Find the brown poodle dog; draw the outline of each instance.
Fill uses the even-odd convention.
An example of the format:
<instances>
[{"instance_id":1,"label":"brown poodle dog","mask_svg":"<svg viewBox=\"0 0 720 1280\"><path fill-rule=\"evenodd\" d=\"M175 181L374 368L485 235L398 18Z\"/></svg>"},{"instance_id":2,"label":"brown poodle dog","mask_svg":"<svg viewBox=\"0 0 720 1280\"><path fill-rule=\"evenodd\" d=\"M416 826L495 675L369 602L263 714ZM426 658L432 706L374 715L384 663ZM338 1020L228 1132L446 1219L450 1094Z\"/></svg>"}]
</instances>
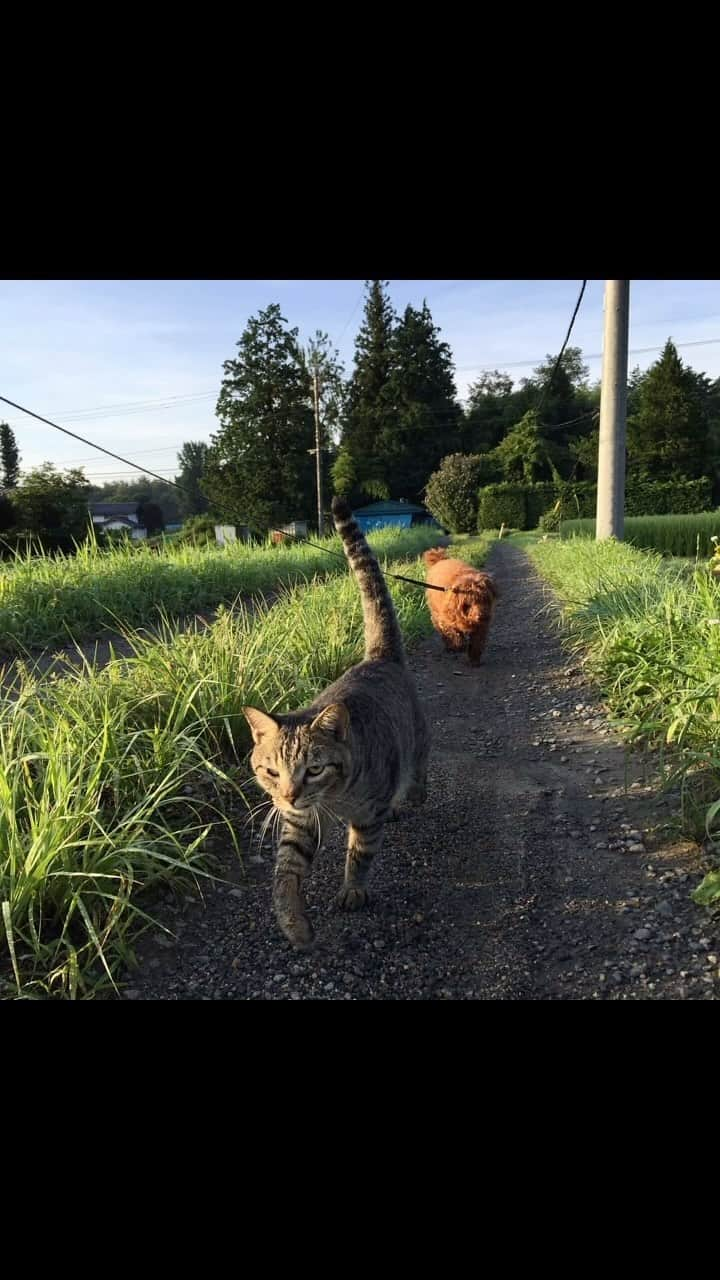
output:
<instances>
[{"instance_id":1,"label":"brown poodle dog","mask_svg":"<svg viewBox=\"0 0 720 1280\"><path fill-rule=\"evenodd\" d=\"M451 652L462 652L467 645L469 663L474 666L479 664L484 650L498 592L496 585L491 576L457 559L447 558L445 548L437 548L425 552L423 558L428 566L427 582L435 586L454 589L444 592L429 590L426 594L433 623L440 634L446 649Z\"/></svg>"}]
</instances>

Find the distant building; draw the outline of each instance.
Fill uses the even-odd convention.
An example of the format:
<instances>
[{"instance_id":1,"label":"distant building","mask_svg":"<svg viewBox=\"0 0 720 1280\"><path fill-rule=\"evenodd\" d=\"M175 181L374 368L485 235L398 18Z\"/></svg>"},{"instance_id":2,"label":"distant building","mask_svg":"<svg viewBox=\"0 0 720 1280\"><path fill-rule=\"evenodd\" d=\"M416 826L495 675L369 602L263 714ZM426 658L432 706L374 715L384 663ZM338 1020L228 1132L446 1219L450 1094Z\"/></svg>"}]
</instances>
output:
<instances>
[{"instance_id":1,"label":"distant building","mask_svg":"<svg viewBox=\"0 0 720 1280\"><path fill-rule=\"evenodd\" d=\"M363 532L367 532L387 526L409 527L420 524L435 524L433 518L424 507L402 500L381 500L354 510L353 515Z\"/></svg>"},{"instance_id":2,"label":"distant building","mask_svg":"<svg viewBox=\"0 0 720 1280\"><path fill-rule=\"evenodd\" d=\"M141 540L146 538L147 534L146 528L140 524L137 513L137 503L115 503L93 502L88 504L94 527L99 532L124 530L129 534L132 540Z\"/></svg>"}]
</instances>

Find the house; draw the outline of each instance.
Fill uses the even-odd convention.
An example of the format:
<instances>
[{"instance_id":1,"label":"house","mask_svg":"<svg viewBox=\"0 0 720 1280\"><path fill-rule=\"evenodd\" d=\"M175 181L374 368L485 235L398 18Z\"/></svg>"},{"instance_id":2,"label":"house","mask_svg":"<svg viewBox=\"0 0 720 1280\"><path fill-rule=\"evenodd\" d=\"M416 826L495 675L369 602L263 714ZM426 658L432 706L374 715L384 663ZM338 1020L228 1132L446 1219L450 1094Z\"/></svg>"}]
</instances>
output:
<instances>
[{"instance_id":1,"label":"house","mask_svg":"<svg viewBox=\"0 0 720 1280\"><path fill-rule=\"evenodd\" d=\"M95 530L101 532L124 530L128 533L132 540L141 540L146 538L147 530L140 524L137 513L137 502L117 503L91 502L89 508Z\"/></svg>"},{"instance_id":2,"label":"house","mask_svg":"<svg viewBox=\"0 0 720 1280\"><path fill-rule=\"evenodd\" d=\"M353 515L361 529L366 533L388 525L403 527L410 527L414 525L435 523L425 508L403 500L381 500L354 510Z\"/></svg>"}]
</instances>

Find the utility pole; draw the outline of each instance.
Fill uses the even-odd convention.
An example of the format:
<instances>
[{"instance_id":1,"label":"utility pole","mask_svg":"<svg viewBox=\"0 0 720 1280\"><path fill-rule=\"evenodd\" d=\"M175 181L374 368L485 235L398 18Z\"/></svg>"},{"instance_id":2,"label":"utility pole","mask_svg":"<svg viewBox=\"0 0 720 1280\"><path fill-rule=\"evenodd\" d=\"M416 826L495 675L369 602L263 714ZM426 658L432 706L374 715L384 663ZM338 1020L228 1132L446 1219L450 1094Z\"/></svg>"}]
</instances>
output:
<instances>
[{"instance_id":1,"label":"utility pole","mask_svg":"<svg viewBox=\"0 0 720 1280\"><path fill-rule=\"evenodd\" d=\"M624 531L625 467L628 348L629 324L629 281L606 280L604 301L604 330L599 433L597 501L596 516L596 541L612 537L622 540Z\"/></svg>"},{"instance_id":2,"label":"utility pole","mask_svg":"<svg viewBox=\"0 0 720 1280\"><path fill-rule=\"evenodd\" d=\"M322 469L319 400L319 376L316 368L313 377L314 413L315 417L315 451L318 525L318 535L322 536L324 532L323 521L322 476Z\"/></svg>"}]
</instances>

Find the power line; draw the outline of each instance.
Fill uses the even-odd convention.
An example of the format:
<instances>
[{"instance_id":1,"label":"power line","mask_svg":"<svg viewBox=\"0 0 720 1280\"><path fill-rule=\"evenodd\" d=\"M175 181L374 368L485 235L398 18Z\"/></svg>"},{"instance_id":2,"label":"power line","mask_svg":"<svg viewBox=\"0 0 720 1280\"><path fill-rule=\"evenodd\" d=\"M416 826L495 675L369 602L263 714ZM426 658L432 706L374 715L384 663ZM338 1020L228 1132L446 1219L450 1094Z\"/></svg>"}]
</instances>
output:
<instances>
[{"instance_id":1,"label":"power line","mask_svg":"<svg viewBox=\"0 0 720 1280\"><path fill-rule=\"evenodd\" d=\"M141 450L135 451L139 454L145 455L149 453L154 453L168 451L179 451L182 447L182 443L163 446L151 449ZM64 464L67 463L78 464L94 460L94 455L89 456L76 457L59 460Z\"/></svg>"},{"instance_id":2,"label":"power line","mask_svg":"<svg viewBox=\"0 0 720 1280\"><path fill-rule=\"evenodd\" d=\"M544 357L539 357L531 360L507 361L498 360L493 364L455 366L455 372L469 371L491 371L514 367L527 367L533 365L539 365ZM673 343L676 348L683 348L717 344L720 343L720 337L701 340ZM660 345L641 348L629 349L628 354L645 354L663 350L665 343ZM583 360L601 359L603 352L583 354Z\"/></svg>"},{"instance_id":3,"label":"power line","mask_svg":"<svg viewBox=\"0 0 720 1280\"><path fill-rule=\"evenodd\" d=\"M351 321L355 314L364 294L364 287L348 319L345 324L337 341L339 345Z\"/></svg>"},{"instance_id":4,"label":"power line","mask_svg":"<svg viewBox=\"0 0 720 1280\"><path fill-rule=\"evenodd\" d=\"M583 282L565 338L550 377L543 390L537 410L538 417L542 410L559 367L566 347L570 337L588 281L586 278Z\"/></svg>"},{"instance_id":5,"label":"power line","mask_svg":"<svg viewBox=\"0 0 720 1280\"><path fill-rule=\"evenodd\" d=\"M161 476L140 465L136 464L121 456L67 429L0 395L1 401L38 420L107 455L134 469L142 471L156 479L184 491L184 486L178 484L174 481Z\"/></svg>"}]
</instances>

